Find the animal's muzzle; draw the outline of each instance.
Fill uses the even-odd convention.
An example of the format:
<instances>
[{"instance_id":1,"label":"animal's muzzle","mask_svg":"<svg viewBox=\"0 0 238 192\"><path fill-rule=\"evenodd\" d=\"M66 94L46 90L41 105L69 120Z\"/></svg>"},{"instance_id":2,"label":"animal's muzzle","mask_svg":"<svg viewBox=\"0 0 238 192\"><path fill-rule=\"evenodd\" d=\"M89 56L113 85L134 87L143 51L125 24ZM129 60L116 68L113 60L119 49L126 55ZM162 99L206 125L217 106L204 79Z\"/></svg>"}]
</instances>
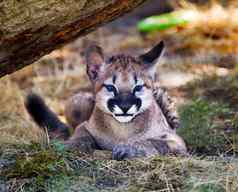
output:
<instances>
[{"instance_id":1,"label":"animal's muzzle","mask_svg":"<svg viewBox=\"0 0 238 192\"><path fill-rule=\"evenodd\" d=\"M128 114L127 113L132 106L135 105L138 111L140 109L141 105L141 99L136 97L135 95L129 92L122 92L124 93L120 93L113 98L108 100L108 107L111 112L113 112L114 107L117 106L122 110L124 114Z\"/></svg>"}]
</instances>

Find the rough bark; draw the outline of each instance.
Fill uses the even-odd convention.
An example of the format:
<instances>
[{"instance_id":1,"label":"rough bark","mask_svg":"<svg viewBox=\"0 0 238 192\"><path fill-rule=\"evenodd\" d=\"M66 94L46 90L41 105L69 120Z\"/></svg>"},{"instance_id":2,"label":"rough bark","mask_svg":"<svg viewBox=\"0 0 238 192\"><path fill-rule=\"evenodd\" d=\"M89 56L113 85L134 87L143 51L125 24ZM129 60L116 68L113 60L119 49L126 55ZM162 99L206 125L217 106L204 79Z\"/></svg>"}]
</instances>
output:
<instances>
[{"instance_id":1,"label":"rough bark","mask_svg":"<svg viewBox=\"0 0 238 192\"><path fill-rule=\"evenodd\" d=\"M100 25L108 22L131 10L146 0L65 0L4 0L0 2L0 77L13 72L30 64L46 54L68 42L93 30Z\"/></svg>"}]
</instances>

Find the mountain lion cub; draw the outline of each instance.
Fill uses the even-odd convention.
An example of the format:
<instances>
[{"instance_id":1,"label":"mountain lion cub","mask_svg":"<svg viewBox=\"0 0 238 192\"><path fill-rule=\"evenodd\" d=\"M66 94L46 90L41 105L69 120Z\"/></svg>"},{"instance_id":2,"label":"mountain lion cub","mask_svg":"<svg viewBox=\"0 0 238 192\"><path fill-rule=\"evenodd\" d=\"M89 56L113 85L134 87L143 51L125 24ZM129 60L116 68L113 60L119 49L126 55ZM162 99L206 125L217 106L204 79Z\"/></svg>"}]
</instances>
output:
<instances>
[{"instance_id":1,"label":"mountain lion cub","mask_svg":"<svg viewBox=\"0 0 238 192\"><path fill-rule=\"evenodd\" d=\"M66 107L66 116L71 126L76 127L72 136L69 135L69 130L68 126L62 123L53 112L49 109L41 98L34 94L30 94L26 100L26 107L31 116L39 126L47 128L51 138L62 138L67 147L79 149L84 152L91 152L95 149L109 150L112 151L112 158L118 160L135 157L151 156L157 154L179 154L186 155L187 151L183 139L177 135L175 131L177 119L167 111L166 103L163 103L163 95L155 97L155 95L161 89L157 86L156 77L156 65L160 56L164 46L163 42L161 42L148 52L138 57L134 57L125 55L116 55L106 59L101 48L97 45L93 45L86 50L85 54L87 66L87 73L89 78L92 83L93 93L80 93L72 98Z\"/></svg>"}]
</instances>

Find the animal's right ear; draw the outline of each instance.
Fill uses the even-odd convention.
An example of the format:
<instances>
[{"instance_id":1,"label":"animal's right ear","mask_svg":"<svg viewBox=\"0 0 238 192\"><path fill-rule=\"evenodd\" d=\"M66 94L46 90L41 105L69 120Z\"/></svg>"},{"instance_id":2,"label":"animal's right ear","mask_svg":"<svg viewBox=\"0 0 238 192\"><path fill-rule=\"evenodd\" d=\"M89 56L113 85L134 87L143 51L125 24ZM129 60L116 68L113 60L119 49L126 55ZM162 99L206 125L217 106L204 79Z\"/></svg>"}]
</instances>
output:
<instances>
[{"instance_id":1,"label":"animal's right ear","mask_svg":"<svg viewBox=\"0 0 238 192\"><path fill-rule=\"evenodd\" d=\"M142 55L139 56L140 61L142 61L142 65L141 65L143 69L149 76L150 77L154 80L156 79L156 65L158 64L158 60L160 57L163 51L164 47L164 42L162 41L159 43L151 49L146 53Z\"/></svg>"},{"instance_id":2,"label":"animal's right ear","mask_svg":"<svg viewBox=\"0 0 238 192\"><path fill-rule=\"evenodd\" d=\"M164 48L164 43L165 42L161 41L159 43L146 53L140 56L139 57L141 61L142 61L145 66L146 67L148 68L156 64L157 61L161 55Z\"/></svg>"},{"instance_id":3,"label":"animal's right ear","mask_svg":"<svg viewBox=\"0 0 238 192\"><path fill-rule=\"evenodd\" d=\"M91 81L94 81L98 79L100 72L104 63L104 54L102 48L95 44L90 46L86 49L85 53L87 68L87 73Z\"/></svg>"}]
</instances>

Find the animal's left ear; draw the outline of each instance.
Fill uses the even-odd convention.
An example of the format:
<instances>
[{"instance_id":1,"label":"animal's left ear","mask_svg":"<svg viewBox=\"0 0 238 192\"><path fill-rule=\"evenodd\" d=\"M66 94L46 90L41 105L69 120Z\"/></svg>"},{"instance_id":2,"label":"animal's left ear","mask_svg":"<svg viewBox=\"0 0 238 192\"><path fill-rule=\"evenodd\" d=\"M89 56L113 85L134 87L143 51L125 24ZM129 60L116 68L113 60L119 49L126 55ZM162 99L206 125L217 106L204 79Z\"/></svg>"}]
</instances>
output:
<instances>
[{"instance_id":1,"label":"animal's left ear","mask_svg":"<svg viewBox=\"0 0 238 192\"><path fill-rule=\"evenodd\" d=\"M142 66L144 70L147 70L149 74L152 78L153 79L155 79L156 65L159 62L157 62L159 59L163 51L164 47L164 42L162 41L146 53L139 56L140 61L142 62Z\"/></svg>"},{"instance_id":2,"label":"animal's left ear","mask_svg":"<svg viewBox=\"0 0 238 192\"><path fill-rule=\"evenodd\" d=\"M99 46L95 44L92 44L86 49L85 54L86 61L87 67L87 73L91 81L93 82L97 80L100 74L102 68L104 64L104 56L103 49Z\"/></svg>"}]
</instances>

